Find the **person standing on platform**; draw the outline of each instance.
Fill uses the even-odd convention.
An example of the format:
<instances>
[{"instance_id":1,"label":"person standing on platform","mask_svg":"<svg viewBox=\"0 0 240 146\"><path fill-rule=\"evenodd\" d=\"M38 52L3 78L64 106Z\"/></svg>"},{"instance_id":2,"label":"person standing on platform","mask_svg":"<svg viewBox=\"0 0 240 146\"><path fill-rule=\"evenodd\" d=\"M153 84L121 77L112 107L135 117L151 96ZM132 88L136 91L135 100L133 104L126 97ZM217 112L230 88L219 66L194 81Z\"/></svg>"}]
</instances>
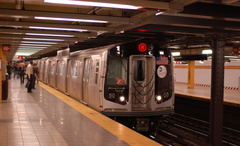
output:
<instances>
[{"instance_id":1,"label":"person standing on platform","mask_svg":"<svg viewBox=\"0 0 240 146\"><path fill-rule=\"evenodd\" d=\"M38 83L39 78L39 69L36 63L35 63L34 67L36 70L36 77L37 85L39 82Z\"/></svg>"},{"instance_id":2,"label":"person standing on platform","mask_svg":"<svg viewBox=\"0 0 240 146\"><path fill-rule=\"evenodd\" d=\"M7 68L8 78L11 79L12 67L10 64L10 61L7 66Z\"/></svg>"},{"instance_id":3,"label":"person standing on platform","mask_svg":"<svg viewBox=\"0 0 240 146\"><path fill-rule=\"evenodd\" d=\"M37 77L37 73L38 75L37 71L37 67L36 69L37 64L35 62L33 65L33 76L32 85L32 89L37 89L35 88L35 84Z\"/></svg>"},{"instance_id":4,"label":"person standing on platform","mask_svg":"<svg viewBox=\"0 0 240 146\"><path fill-rule=\"evenodd\" d=\"M27 77L28 81L26 87L27 87L27 91L28 93L32 93L32 88L33 74L33 61L30 61L30 62L27 67L26 70Z\"/></svg>"},{"instance_id":5,"label":"person standing on platform","mask_svg":"<svg viewBox=\"0 0 240 146\"><path fill-rule=\"evenodd\" d=\"M24 84L24 77L25 73L24 66L23 64L19 66L19 70L20 82L22 84Z\"/></svg>"}]
</instances>

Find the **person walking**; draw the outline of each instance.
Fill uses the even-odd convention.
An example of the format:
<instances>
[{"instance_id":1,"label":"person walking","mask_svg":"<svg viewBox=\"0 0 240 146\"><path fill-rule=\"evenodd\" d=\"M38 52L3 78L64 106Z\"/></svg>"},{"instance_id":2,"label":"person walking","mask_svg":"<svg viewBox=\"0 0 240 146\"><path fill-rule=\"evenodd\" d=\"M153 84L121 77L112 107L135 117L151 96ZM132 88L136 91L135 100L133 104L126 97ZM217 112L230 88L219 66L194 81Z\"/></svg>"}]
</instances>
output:
<instances>
[{"instance_id":1,"label":"person walking","mask_svg":"<svg viewBox=\"0 0 240 146\"><path fill-rule=\"evenodd\" d=\"M19 72L20 80L20 84L24 84L24 77L25 73L24 66L23 64L19 66Z\"/></svg>"},{"instance_id":2,"label":"person walking","mask_svg":"<svg viewBox=\"0 0 240 146\"><path fill-rule=\"evenodd\" d=\"M26 70L27 77L28 81L26 85L27 89L28 94L29 93L32 93L32 88L33 74L33 61L30 61L30 62L27 67Z\"/></svg>"}]
</instances>

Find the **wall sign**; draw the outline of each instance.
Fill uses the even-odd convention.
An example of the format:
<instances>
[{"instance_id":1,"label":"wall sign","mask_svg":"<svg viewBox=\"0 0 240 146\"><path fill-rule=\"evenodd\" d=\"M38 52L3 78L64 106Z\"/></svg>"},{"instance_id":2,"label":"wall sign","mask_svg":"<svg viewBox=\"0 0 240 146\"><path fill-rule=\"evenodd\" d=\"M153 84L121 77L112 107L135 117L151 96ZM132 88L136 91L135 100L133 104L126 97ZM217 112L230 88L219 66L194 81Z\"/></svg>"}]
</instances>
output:
<instances>
[{"instance_id":1,"label":"wall sign","mask_svg":"<svg viewBox=\"0 0 240 146\"><path fill-rule=\"evenodd\" d=\"M11 50L11 45L3 45L3 52L10 52Z\"/></svg>"}]
</instances>

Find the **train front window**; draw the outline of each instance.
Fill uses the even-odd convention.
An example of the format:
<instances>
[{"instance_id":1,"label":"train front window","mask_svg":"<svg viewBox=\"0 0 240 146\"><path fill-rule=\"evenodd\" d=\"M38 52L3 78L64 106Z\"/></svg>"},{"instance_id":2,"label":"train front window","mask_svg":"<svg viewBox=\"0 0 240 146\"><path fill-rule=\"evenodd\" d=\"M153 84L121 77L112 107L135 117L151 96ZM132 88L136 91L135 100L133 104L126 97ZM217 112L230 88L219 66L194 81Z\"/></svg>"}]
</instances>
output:
<instances>
[{"instance_id":1,"label":"train front window","mask_svg":"<svg viewBox=\"0 0 240 146\"><path fill-rule=\"evenodd\" d=\"M134 80L137 81L144 81L145 77L145 62L141 60L136 60L134 63Z\"/></svg>"},{"instance_id":2,"label":"train front window","mask_svg":"<svg viewBox=\"0 0 240 146\"><path fill-rule=\"evenodd\" d=\"M109 85L123 85L127 84L127 61L128 63L127 59L126 59L120 58L122 59L114 59L108 60L107 76L106 79L107 77L106 84Z\"/></svg>"}]
</instances>

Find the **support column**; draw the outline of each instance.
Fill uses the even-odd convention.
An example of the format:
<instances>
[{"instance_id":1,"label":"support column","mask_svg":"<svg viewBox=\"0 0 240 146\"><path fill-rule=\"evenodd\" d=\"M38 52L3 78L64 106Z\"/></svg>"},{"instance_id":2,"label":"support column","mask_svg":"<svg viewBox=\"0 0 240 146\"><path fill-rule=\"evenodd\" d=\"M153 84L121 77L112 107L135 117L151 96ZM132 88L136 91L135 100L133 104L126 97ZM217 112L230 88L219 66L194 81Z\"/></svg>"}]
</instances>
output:
<instances>
[{"instance_id":1,"label":"support column","mask_svg":"<svg viewBox=\"0 0 240 146\"><path fill-rule=\"evenodd\" d=\"M3 47L2 49L2 44L0 44L0 53L1 63L5 62L6 65L7 63L7 59L6 54L2 51ZM2 69L3 70L1 67L0 72L0 104L2 101L2 91L3 93L2 88L2 83L3 77L2 79L3 75ZM6 68L5 69L6 71Z\"/></svg>"},{"instance_id":2,"label":"support column","mask_svg":"<svg viewBox=\"0 0 240 146\"><path fill-rule=\"evenodd\" d=\"M194 81L195 67L195 61L193 60L189 60L188 63L188 87L189 89L193 89L194 87Z\"/></svg>"},{"instance_id":3,"label":"support column","mask_svg":"<svg viewBox=\"0 0 240 146\"><path fill-rule=\"evenodd\" d=\"M212 66L212 71L211 88L211 92L210 111L210 134L209 132L210 140L210 144L213 146L221 146L222 144L222 137L223 117L223 107L224 79L224 50L225 42L222 40L218 39L214 39L213 42Z\"/></svg>"}]
</instances>

